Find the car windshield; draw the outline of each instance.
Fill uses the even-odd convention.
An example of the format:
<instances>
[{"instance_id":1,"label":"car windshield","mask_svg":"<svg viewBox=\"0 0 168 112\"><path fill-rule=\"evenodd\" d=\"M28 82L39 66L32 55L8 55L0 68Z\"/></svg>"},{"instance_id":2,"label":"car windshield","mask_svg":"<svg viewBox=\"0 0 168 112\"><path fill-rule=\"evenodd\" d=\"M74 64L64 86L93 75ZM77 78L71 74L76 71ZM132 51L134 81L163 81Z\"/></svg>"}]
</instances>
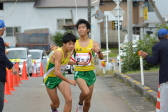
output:
<instances>
[{"instance_id":1,"label":"car windshield","mask_svg":"<svg viewBox=\"0 0 168 112\"><path fill-rule=\"evenodd\" d=\"M24 50L9 50L9 53L6 55L8 59L26 59L26 51Z\"/></svg>"},{"instance_id":2,"label":"car windshield","mask_svg":"<svg viewBox=\"0 0 168 112\"><path fill-rule=\"evenodd\" d=\"M40 59L41 57L40 52L36 51L30 51L31 56L32 54L32 59Z\"/></svg>"}]
</instances>

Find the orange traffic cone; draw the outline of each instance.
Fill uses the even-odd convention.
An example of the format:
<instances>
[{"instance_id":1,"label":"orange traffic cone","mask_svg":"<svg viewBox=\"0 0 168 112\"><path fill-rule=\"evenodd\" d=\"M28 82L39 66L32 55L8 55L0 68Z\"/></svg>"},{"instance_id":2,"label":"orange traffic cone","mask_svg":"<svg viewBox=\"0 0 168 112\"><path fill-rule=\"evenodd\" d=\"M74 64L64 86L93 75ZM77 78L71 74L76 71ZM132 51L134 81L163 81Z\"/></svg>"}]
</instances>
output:
<instances>
[{"instance_id":1,"label":"orange traffic cone","mask_svg":"<svg viewBox=\"0 0 168 112\"><path fill-rule=\"evenodd\" d=\"M21 82L19 73L20 73L18 62L16 64L16 68L18 72L17 77L18 84L22 84L22 82Z\"/></svg>"},{"instance_id":2,"label":"orange traffic cone","mask_svg":"<svg viewBox=\"0 0 168 112\"><path fill-rule=\"evenodd\" d=\"M9 103L8 102L5 98L4 101L5 103Z\"/></svg>"},{"instance_id":3,"label":"orange traffic cone","mask_svg":"<svg viewBox=\"0 0 168 112\"><path fill-rule=\"evenodd\" d=\"M5 82L5 89L4 94L7 95L14 95L10 92L9 88L9 84Z\"/></svg>"},{"instance_id":4,"label":"orange traffic cone","mask_svg":"<svg viewBox=\"0 0 168 112\"><path fill-rule=\"evenodd\" d=\"M36 61L34 61L34 65L32 71L32 77L38 77L37 74L37 72Z\"/></svg>"},{"instance_id":5,"label":"orange traffic cone","mask_svg":"<svg viewBox=\"0 0 168 112\"><path fill-rule=\"evenodd\" d=\"M43 66L41 62L40 65L40 76L44 76Z\"/></svg>"},{"instance_id":6,"label":"orange traffic cone","mask_svg":"<svg viewBox=\"0 0 168 112\"><path fill-rule=\"evenodd\" d=\"M21 80L29 80L27 77L26 66L26 62L24 60L22 72L22 76Z\"/></svg>"},{"instance_id":7,"label":"orange traffic cone","mask_svg":"<svg viewBox=\"0 0 168 112\"><path fill-rule=\"evenodd\" d=\"M13 76L13 83L14 87L20 87L18 84L17 75L12 74Z\"/></svg>"},{"instance_id":8,"label":"orange traffic cone","mask_svg":"<svg viewBox=\"0 0 168 112\"><path fill-rule=\"evenodd\" d=\"M13 75L12 75L10 70L7 71L8 75L9 87L11 91L18 91L14 89L13 84Z\"/></svg>"},{"instance_id":9,"label":"orange traffic cone","mask_svg":"<svg viewBox=\"0 0 168 112\"><path fill-rule=\"evenodd\" d=\"M160 111L160 86L159 84L158 89L157 99L156 106L156 110L157 112Z\"/></svg>"},{"instance_id":10,"label":"orange traffic cone","mask_svg":"<svg viewBox=\"0 0 168 112\"><path fill-rule=\"evenodd\" d=\"M14 95L10 92L9 85L8 75L10 75L8 71L9 71L7 68L6 80L5 85L5 89L4 94L7 95Z\"/></svg>"}]
</instances>

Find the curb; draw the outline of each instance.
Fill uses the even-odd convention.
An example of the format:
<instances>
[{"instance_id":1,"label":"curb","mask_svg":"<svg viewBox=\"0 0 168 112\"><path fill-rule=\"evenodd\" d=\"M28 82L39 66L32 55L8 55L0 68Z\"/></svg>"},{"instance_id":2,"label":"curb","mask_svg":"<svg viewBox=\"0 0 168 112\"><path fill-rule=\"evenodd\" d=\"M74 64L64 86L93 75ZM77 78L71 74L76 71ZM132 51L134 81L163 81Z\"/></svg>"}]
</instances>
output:
<instances>
[{"instance_id":1,"label":"curb","mask_svg":"<svg viewBox=\"0 0 168 112\"><path fill-rule=\"evenodd\" d=\"M119 79L123 81L122 82L126 83L128 85L133 88L136 92L140 93L142 96L147 98L152 104L156 105L157 97L157 92L156 92L152 90L148 87L144 85L141 85L141 83L133 79L125 74L121 73L121 74L115 72L114 75L114 77Z\"/></svg>"}]
</instances>

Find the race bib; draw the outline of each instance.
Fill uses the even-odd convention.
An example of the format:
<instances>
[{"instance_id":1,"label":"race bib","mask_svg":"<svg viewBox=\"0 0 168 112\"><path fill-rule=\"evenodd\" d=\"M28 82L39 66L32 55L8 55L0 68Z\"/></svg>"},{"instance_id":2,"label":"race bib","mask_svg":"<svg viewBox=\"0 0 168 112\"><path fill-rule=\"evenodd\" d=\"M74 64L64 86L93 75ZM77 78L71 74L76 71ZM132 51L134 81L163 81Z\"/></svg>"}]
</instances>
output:
<instances>
[{"instance_id":1,"label":"race bib","mask_svg":"<svg viewBox=\"0 0 168 112\"><path fill-rule=\"evenodd\" d=\"M91 57L90 57L89 53L76 53L75 59L77 60L75 61L84 62L89 62L87 65L88 66L92 65L91 64L91 61L90 63L89 61ZM82 65L75 65L78 66L84 66Z\"/></svg>"},{"instance_id":2,"label":"race bib","mask_svg":"<svg viewBox=\"0 0 168 112\"><path fill-rule=\"evenodd\" d=\"M67 64L65 65L61 65L61 70L60 68L61 73L64 73L65 69L66 71Z\"/></svg>"}]
</instances>

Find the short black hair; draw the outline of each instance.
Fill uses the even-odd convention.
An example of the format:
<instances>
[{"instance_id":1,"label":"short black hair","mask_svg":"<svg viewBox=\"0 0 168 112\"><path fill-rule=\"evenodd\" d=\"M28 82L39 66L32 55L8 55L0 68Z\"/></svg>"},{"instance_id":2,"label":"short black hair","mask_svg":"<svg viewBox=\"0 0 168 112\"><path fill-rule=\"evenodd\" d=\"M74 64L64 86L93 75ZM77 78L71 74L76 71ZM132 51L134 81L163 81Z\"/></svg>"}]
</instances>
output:
<instances>
[{"instance_id":1,"label":"short black hair","mask_svg":"<svg viewBox=\"0 0 168 112\"><path fill-rule=\"evenodd\" d=\"M161 35L163 36L158 36L159 41L160 40L168 38L167 37L167 35Z\"/></svg>"},{"instance_id":2,"label":"short black hair","mask_svg":"<svg viewBox=\"0 0 168 112\"><path fill-rule=\"evenodd\" d=\"M66 44L68 42L73 41L71 42L76 42L76 38L77 39L75 35L72 33L66 33L68 32L64 33L62 40L63 41L61 42Z\"/></svg>"},{"instance_id":3,"label":"short black hair","mask_svg":"<svg viewBox=\"0 0 168 112\"><path fill-rule=\"evenodd\" d=\"M78 26L81 24L85 24L87 28L87 29L91 30L90 29L91 26L89 22L84 19L79 19L76 24L76 28L78 29Z\"/></svg>"}]
</instances>

